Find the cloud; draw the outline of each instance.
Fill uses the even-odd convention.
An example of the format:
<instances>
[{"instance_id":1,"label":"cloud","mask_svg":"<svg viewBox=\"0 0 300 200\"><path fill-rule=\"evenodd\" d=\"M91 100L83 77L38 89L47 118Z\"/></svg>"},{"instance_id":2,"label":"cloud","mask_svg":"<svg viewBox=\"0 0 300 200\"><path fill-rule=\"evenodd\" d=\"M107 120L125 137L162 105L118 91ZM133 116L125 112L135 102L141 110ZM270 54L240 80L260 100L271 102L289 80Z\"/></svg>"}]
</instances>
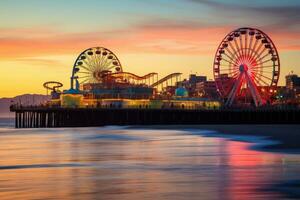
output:
<instances>
[{"instance_id":1,"label":"cloud","mask_svg":"<svg viewBox=\"0 0 300 200\"><path fill-rule=\"evenodd\" d=\"M88 47L99 46L103 46L117 52L134 53L138 53L142 52L149 53L174 54L184 54L213 55L218 45L227 33L236 28L233 24L223 25L215 25L189 20L182 20L152 19L125 29L106 31L84 32L65 32L52 28L37 28L39 27L24 29L0 29L0 59L11 59L49 55L56 55L73 54L75 56ZM275 28L271 30L269 26L266 30L274 41L279 50L300 50L299 46L300 36L299 31L290 31L285 29ZM49 64L50 60L31 60L30 62ZM227 6L223 4L214 4L210 3L209 5Z\"/></svg>"},{"instance_id":2,"label":"cloud","mask_svg":"<svg viewBox=\"0 0 300 200\"><path fill-rule=\"evenodd\" d=\"M261 25L268 29L284 28L299 31L300 17L300 5L284 5L284 0L282 6L274 6L273 4L265 5L260 4L250 5L252 4L247 5L238 3L226 3L218 1L208 0L183 0L191 2L197 3L203 6L206 6L211 9L211 12L215 15L221 17L226 21L239 22L242 20L246 23L256 24Z\"/></svg>"},{"instance_id":3,"label":"cloud","mask_svg":"<svg viewBox=\"0 0 300 200\"><path fill-rule=\"evenodd\" d=\"M41 66L49 66L54 67L61 66L64 64L61 61L53 59L39 58L32 57L28 58L19 58L14 61L21 62L27 64Z\"/></svg>"},{"instance_id":4,"label":"cloud","mask_svg":"<svg viewBox=\"0 0 300 200\"><path fill-rule=\"evenodd\" d=\"M126 29L110 31L104 31L80 33L65 33L58 31L52 30L45 34L36 28L18 30L18 34L14 34L16 30L12 29L1 30L0 35L0 44L2 48L0 50L0 58L6 58L27 57L43 55L68 54L80 51L86 48L100 45L121 52L137 52L160 53L202 53L207 51L207 48L213 44L211 41L217 41L217 39L222 37L222 32L227 28L221 27L208 27L204 25L188 22L177 22L164 20L158 21L156 19L157 24L151 21ZM32 34L35 30L36 34ZM205 36L204 41L202 38ZM30 36L35 35L35 37Z\"/></svg>"}]
</instances>

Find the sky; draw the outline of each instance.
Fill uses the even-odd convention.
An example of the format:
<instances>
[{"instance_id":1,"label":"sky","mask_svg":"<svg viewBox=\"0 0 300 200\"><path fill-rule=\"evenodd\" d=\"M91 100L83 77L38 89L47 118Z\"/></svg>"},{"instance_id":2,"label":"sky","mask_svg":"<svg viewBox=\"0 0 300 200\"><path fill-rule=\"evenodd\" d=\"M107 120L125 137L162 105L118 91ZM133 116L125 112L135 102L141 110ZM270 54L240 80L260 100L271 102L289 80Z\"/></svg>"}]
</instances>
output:
<instances>
[{"instance_id":1,"label":"sky","mask_svg":"<svg viewBox=\"0 0 300 200\"><path fill-rule=\"evenodd\" d=\"M279 52L281 63L280 85L284 84L286 75L291 72L300 74L300 0L254 0L250 1L228 0L124 0L115 1L93 0L86 1L80 0L0 0L0 97L11 97L26 93L47 93L41 84L47 81L61 81L64 85L64 89L70 89L70 78L73 65L77 56L84 50L90 47L100 46L108 48L116 54L121 62L124 70L140 75L156 71L162 77L173 72L182 72L186 78L191 73L206 75L212 80L213 76L212 65L217 47L224 37L231 31L240 27L251 27L261 29L271 37Z\"/></svg>"}]
</instances>

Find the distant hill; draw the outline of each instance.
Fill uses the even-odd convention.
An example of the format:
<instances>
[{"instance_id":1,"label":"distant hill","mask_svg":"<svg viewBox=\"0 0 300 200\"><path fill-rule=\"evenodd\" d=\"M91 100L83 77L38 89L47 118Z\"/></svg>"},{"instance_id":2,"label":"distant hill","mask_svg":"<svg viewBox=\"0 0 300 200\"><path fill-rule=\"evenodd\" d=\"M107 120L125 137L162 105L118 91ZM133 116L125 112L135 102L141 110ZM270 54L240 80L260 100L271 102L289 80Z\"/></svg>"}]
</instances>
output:
<instances>
[{"instance_id":1,"label":"distant hill","mask_svg":"<svg viewBox=\"0 0 300 200\"><path fill-rule=\"evenodd\" d=\"M13 113L10 113L9 108L10 105L13 104L32 105L38 105L50 99L50 96L38 94L23 94L25 95L21 95L11 98L0 98L0 118L13 117L14 117Z\"/></svg>"}]
</instances>

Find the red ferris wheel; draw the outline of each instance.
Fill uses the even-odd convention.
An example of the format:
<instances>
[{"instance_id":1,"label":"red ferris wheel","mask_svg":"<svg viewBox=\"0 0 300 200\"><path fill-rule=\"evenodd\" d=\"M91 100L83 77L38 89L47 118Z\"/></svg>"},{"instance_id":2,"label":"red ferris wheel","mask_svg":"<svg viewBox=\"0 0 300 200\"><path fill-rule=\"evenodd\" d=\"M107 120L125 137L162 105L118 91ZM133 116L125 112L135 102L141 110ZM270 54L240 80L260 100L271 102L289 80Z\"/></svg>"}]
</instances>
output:
<instances>
[{"instance_id":1,"label":"red ferris wheel","mask_svg":"<svg viewBox=\"0 0 300 200\"><path fill-rule=\"evenodd\" d=\"M218 92L226 101L226 106L230 106L242 96L247 91L252 98L256 106L264 105L267 102L271 95L272 88L276 87L279 79L280 69L280 62L278 52L274 44L268 35L260 30L252 28L240 28L229 33L220 44L215 55L213 71Z\"/></svg>"}]
</instances>

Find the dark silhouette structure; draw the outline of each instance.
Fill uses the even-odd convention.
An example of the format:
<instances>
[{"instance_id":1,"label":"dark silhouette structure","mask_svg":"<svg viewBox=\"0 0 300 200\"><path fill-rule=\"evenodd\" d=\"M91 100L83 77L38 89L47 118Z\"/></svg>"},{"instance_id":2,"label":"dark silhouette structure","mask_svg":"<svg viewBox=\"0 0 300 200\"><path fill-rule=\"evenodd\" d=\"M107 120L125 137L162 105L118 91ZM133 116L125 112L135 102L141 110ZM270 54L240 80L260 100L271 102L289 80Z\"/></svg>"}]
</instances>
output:
<instances>
[{"instance_id":1,"label":"dark silhouette structure","mask_svg":"<svg viewBox=\"0 0 300 200\"><path fill-rule=\"evenodd\" d=\"M195 124L276 124L298 124L300 117L300 109L295 109L278 110L270 109L260 109L238 110L231 109L211 110L193 110L173 108L165 109L156 109L142 108L138 109L112 108L69 108L29 107L15 107L11 106L11 111L15 112L15 128L35 128L58 127L87 127L94 126L117 125L150 125Z\"/></svg>"}]
</instances>

